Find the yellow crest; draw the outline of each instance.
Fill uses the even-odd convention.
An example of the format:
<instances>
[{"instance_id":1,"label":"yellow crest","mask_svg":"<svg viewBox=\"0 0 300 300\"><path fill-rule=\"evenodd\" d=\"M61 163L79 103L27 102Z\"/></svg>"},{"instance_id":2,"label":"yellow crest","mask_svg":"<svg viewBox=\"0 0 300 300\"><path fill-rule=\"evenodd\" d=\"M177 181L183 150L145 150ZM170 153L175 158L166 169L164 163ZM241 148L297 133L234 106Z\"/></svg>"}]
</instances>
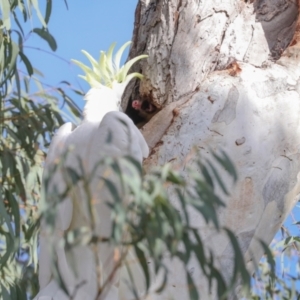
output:
<instances>
[{"instance_id":1,"label":"yellow crest","mask_svg":"<svg viewBox=\"0 0 300 300\"><path fill-rule=\"evenodd\" d=\"M137 72L128 74L128 72L132 65L139 60L148 57L148 55L140 55L130 60L124 65L120 67L120 63L122 55L124 51L132 42L129 41L122 46L113 57L113 53L116 43L112 44L107 52L100 51L100 56L98 62L86 51L82 49L82 53L87 57L93 67L91 68L76 60L70 60L80 67L86 74L85 76L80 75L78 76L82 78L88 82L92 88L100 88L103 86L105 86L113 89L114 83L120 83L129 82L132 78L136 77L142 79L143 75Z\"/></svg>"}]
</instances>

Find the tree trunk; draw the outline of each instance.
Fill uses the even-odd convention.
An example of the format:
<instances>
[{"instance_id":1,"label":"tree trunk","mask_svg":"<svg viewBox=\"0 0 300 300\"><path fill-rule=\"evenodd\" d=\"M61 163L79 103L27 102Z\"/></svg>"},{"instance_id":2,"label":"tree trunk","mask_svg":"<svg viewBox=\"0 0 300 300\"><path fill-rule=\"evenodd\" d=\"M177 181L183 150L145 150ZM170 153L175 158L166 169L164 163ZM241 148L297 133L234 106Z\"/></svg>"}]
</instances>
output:
<instances>
[{"instance_id":1,"label":"tree trunk","mask_svg":"<svg viewBox=\"0 0 300 300\"><path fill-rule=\"evenodd\" d=\"M186 0L139 0L135 15L135 26L130 57L145 53L149 54L148 60L142 61L139 66L146 78L139 83L139 96L151 101L161 110L141 129L152 151L145 163L146 168L172 161L184 170L185 166L193 161L189 159L193 145L200 150L200 155L209 156L209 150L223 149L235 163L239 178L238 183L232 188L230 197L222 197L227 207L220 212L219 218L222 225L231 228L238 238L250 271L254 271L253 258L257 262L263 254L259 239L269 244L282 223L296 202L300 187L298 175L300 167L300 131L299 120L300 104L298 83L300 79L299 4L296 0L223 1L219 0L204 1ZM226 238L221 234L216 234L206 228L196 212L191 211L191 218L218 257L225 277L234 256ZM176 299L188 299L187 289L182 289L185 279L178 262L172 262L171 276L165 295L171 295ZM206 284L196 266L191 260L190 265L193 276L199 276L199 291L202 299L208 299ZM134 96L129 88L123 100L124 107Z\"/></svg>"}]
</instances>

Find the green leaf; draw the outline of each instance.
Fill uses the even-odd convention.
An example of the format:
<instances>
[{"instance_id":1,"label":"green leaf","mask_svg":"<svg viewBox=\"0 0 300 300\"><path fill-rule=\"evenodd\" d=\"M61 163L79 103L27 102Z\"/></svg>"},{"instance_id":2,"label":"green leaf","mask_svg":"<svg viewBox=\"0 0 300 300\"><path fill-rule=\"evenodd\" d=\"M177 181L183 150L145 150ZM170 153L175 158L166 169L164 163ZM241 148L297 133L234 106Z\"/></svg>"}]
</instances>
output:
<instances>
[{"instance_id":1,"label":"green leaf","mask_svg":"<svg viewBox=\"0 0 300 300\"><path fill-rule=\"evenodd\" d=\"M47 42L52 50L52 51L56 51L57 50L57 46L56 42L54 38L49 32L47 29L34 28L32 31L38 35Z\"/></svg>"},{"instance_id":2,"label":"green leaf","mask_svg":"<svg viewBox=\"0 0 300 300\"><path fill-rule=\"evenodd\" d=\"M13 257L15 251L14 250L14 241L11 235L3 230L2 229L0 226L0 237L1 235L5 237L5 241L6 249L5 253L0 258L0 272L6 265L6 264L10 257Z\"/></svg>"},{"instance_id":3,"label":"green leaf","mask_svg":"<svg viewBox=\"0 0 300 300\"><path fill-rule=\"evenodd\" d=\"M138 245L134 245L134 248L138 259L141 265L145 276L146 282L146 293L149 289L150 285L150 276L148 267L148 263L143 251L140 249Z\"/></svg>"},{"instance_id":4,"label":"green leaf","mask_svg":"<svg viewBox=\"0 0 300 300\"><path fill-rule=\"evenodd\" d=\"M65 170L68 177L66 178L70 178L73 185L76 185L77 183L81 178L81 176L76 172L77 171L69 167L66 167Z\"/></svg>"},{"instance_id":5,"label":"green leaf","mask_svg":"<svg viewBox=\"0 0 300 300\"><path fill-rule=\"evenodd\" d=\"M19 53L20 57L24 63L25 65L29 76L33 75L34 71L33 72L33 68L31 64L31 63L27 57L24 53L20 51Z\"/></svg>"},{"instance_id":6,"label":"green leaf","mask_svg":"<svg viewBox=\"0 0 300 300\"><path fill-rule=\"evenodd\" d=\"M250 276L248 272L244 263L244 258L240 248L237 240L235 236L232 232L232 231L226 228L225 227L225 231L230 239L231 245L234 251L234 270L231 281L232 281L232 287L235 284L238 277L238 273L240 273L240 275L243 281L243 286L248 287L246 288L250 287Z\"/></svg>"},{"instance_id":7,"label":"green leaf","mask_svg":"<svg viewBox=\"0 0 300 300\"><path fill-rule=\"evenodd\" d=\"M60 93L64 100L64 102L62 106L64 106L65 102L67 103L71 110L74 115L78 117L81 117L81 111L79 107L77 106L75 102L71 100L71 99L61 88L57 88L57 91Z\"/></svg>"},{"instance_id":8,"label":"green leaf","mask_svg":"<svg viewBox=\"0 0 300 300\"><path fill-rule=\"evenodd\" d=\"M47 3L46 6L45 22L47 25L48 23L51 15L52 9L52 0L46 0Z\"/></svg>"},{"instance_id":9,"label":"green leaf","mask_svg":"<svg viewBox=\"0 0 300 300\"><path fill-rule=\"evenodd\" d=\"M8 47L9 57L5 60L6 64L8 67L6 72L6 76L3 78L1 84L0 82L0 87L4 84L6 83L7 79L11 77L13 74L13 72L15 69L16 62L17 56L19 52L19 48L17 44L13 41L12 40L9 44L8 42Z\"/></svg>"},{"instance_id":10,"label":"green leaf","mask_svg":"<svg viewBox=\"0 0 300 300\"><path fill-rule=\"evenodd\" d=\"M11 193L7 190L5 190L5 194L10 206L12 210L12 214L14 223L15 232L15 236L19 241L20 235L20 212L18 203L13 194Z\"/></svg>"},{"instance_id":11,"label":"green leaf","mask_svg":"<svg viewBox=\"0 0 300 300\"><path fill-rule=\"evenodd\" d=\"M68 5L67 0L64 0L67 10L68 10Z\"/></svg>"},{"instance_id":12,"label":"green leaf","mask_svg":"<svg viewBox=\"0 0 300 300\"><path fill-rule=\"evenodd\" d=\"M262 240L259 240L262 247L264 251L268 262L271 268L271 277L274 281L275 277L275 260L271 251L267 244Z\"/></svg>"},{"instance_id":13,"label":"green leaf","mask_svg":"<svg viewBox=\"0 0 300 300\"><path fill-rule=\"evenodd\" d=\"M104 182L114 199L115 203L119 202L120 204L122 200L122 198L120 196L119 192L114 181L108 179L103 177L100 178L104 181Z\"/></svg>"},{"instance_id":14,"label":"green leaf","mask_svg":"<svg viewBox=\"0 0 300 300\"><path fill-rule=\"evenodd\" d=\"M12 11L14 18L15 21L23 36L24 36L24 32L22 27L19 21L15 12L13 11Z\"/></svg>"},{"instance_id":15,"label":"green leaf","mask_svg":"<svg viewBox=\"0 0 300 300\"><path fill-rule=\"evenodd\" d=\"M18 285L13 286L15 287L16 293L17 294L15 299L20 300L28 300L26 290L22 287L21 287ZM33 291L34 293L34 289L33 287ZM33 277L32 279L34 279ZM12 299L14 299L13 297ZM34 286L34 283L33 284Z\"/></svg>"},{"instance_id":16,"label":"green leaf","mask_svg":"<svg viewBox=\"0 0 300 300\"><path fill-rule=\"evenodd\" d=\"M58 263L58 259L56 257L52 257L52 273L58 284L61 289L70 297L68 289L65 283L61 273L60 274Z\"/></svg>"},{"instance_id":17,"label":"green leaf","mask_svg":"<svg viewBox=\"0 0 300 300\"><path fill-rule=\"evenodd\" d=\"M21 96L21 85L20 80L19 73L17 69L18 68L15 68L15 73L14 71L15 75L16 83L18 98L20 102Z\"/></svg>"},{"instance_id":18,"label":"green leaf","mask_svg":"<svg viewBox=\"0 0 300 300\"><path fill-rule=\"evenodd\" d=\"M5 221L5 223L9 230L9 232L12 238L14 235L14 233L12 225L12 221L5 207L3 202L2 193L0 193L0 214L1 218Z\"/></svg>"},{"instance_id":19,"label":"green leaf","mask_svg":"<svg viewBox=\"0 0 300 300\"><path fill-rule=\"evenodd\" d=\"M189 299L192 300L197 300L199 299L199 295L197 289L191 276L189 272L187 270L186 274L187 272L187 279L188 285L189 297L190 295Z\"/></svg>"},{"instance_id":20,"label":"green leaf","mask_svg":"<svg viewBox=\"0 0 300 300\"><path fill-rule=\"evenodd\" d=\"M207 275L206 264L206 260L204 246L200 237L198 233L197 229L192 229L196 242L192 247L193 250L195 255L199 262L201 267L204 274L205 275Z\"/></svg>"},{"instance_id":21,"label":"green leaf","mask_svg":"<svg viewBox=\"0 0 300 300\"><path fill-rule=\"evenodd\" d=\"M166 287L168 275L168 271L166 267L164 266L162 266L164 274L162 275L164 275L162 284L157 288L155 292L157 293L161 293L164 289Z\"/></svg>"},{"instance_id":22,"label":"green leaf","mask_svg":"<svg viewBox=\"0 0 300 300\"><path fill-rule=\"evenodd\" d=\"M213 188L214 188L214 184L212 179L206 166L202 164L200 164L201 170L201 172L204 177L204 178L209 185Z\"/></svg>"},{"instance_id":23,"label":"green leaf","mask_svg":"<svg viewBox=\"0 0 300 300\"><path fill-rule=\"evenodd\" d=\"M293 238L294 237L291 236L287 237L284 241L284 245L288 245L292 240L293 242Z\"/></svg>"},{"instance_id":24,"label":"green leaf","mask_svg":"<svg viewBox=\"0 0 300 300\"><path fill-rule=\"evenodd\" d=\"M235 183L237 179L237 175L236 170L232 162L232 161L224 151L221 151L223 157L220 156L213 152L212 153L212 154L217 160L233 178L233 179Z\"/></svg>"},{"instance_id":25,"label":"green leaf","mask_svg":"<svg viewBox=\"0 0 300 300\"><path fill-rule=\"evenodd\" d=\"M11 300L11 298L8 291L4 285L2 283L1 285L2 299L5 300Z\"/></svg>"},{"instance_id":26,"label":"green leaf","mask_svg":"<svg viewBox=\"0 0 300 300\"><path fill-rule=\"evenodd\" d=\"M135 284L132 272L131 273L130 263L128 261L124 261L126 262L122 262L124 263L129 276L129 283L127 279L125 282L130 290L132 294L136 300L139 299L138 293Z\"/></svg>"},{"instance_id":27,"label":"green leaf","mask_svg":"<svg viewBox=\"0 0 300 300\"><path fill-rule=\"evenodd\" d=\"M210 161L207 161L207 162L210 167L210 168L212 171L218 183L225 195L229 195L229 194L225 186L221 177L220 177L218 172Z\"/></svg>"}]
</instances>

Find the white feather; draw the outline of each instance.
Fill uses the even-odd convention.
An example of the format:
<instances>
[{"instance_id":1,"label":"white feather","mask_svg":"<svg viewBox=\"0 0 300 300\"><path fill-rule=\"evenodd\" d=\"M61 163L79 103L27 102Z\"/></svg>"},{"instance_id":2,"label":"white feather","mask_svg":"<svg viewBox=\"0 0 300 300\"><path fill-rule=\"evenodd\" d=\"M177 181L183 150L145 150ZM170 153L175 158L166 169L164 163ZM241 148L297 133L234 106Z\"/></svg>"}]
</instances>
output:
<instances>
[{"instance_id":1,"label":"white feather","mask_svg":"<svg viewBox=\"0 0 300 300\"><path fill-rule=\"evenodd\" d=\"M70 123L63 125L58 131L52 141L45 165L44 178L51 176L49 187L45 194L44 210L49 203L49 195L56 186L60 193L67 187L60 168L52 175L50 171L53 165L58 162L69 148L73 149L67 156L64 166L80 172L79 161L81 159L85 174L89 175L98 161L107 156L118 157L125 155L130 155L142 163L143 157L147 157L149 152L148 147L142 135L129 117L120 111L120 95L126 86L122 86L122 89L99 88L92 88L85 96L86 103L83 113L84 117L82 123L76 128ZM91 221L88 217L86 198L82 186L73 186L72 197L66 198L58 205L57 210L55 232L50 236L44 221L41 225L39 271L39 279L41 290L36 299L47 299L45 297L52 297L57 300L63 300L68 299L52 278L50 252L51 243L53 243L58 260L58 264L61 275L70 292L74 290L76 284L83 280L87 282L78 290L74 299L78 300L89 299L95 299L97 288L96 264L91 247L82 245L76 248L73 252L79 277L75 278L68 263L65 252L59 242L63 232L84 226L91 226ZM112 200L108 190L104 188L99 179L106 169L99 168L90 183L90 189L96 213L96 233L102 236L109 236L111 232L111 214L106 202ZM103 281L113 268L113 247L103 243L98 245L98 253L102 267ZM119 299L117 281L117 276L114 285L107 292L106 299L115 300ZM107 144L109 135L112 140Z\"/></svg>"}]
</instances>

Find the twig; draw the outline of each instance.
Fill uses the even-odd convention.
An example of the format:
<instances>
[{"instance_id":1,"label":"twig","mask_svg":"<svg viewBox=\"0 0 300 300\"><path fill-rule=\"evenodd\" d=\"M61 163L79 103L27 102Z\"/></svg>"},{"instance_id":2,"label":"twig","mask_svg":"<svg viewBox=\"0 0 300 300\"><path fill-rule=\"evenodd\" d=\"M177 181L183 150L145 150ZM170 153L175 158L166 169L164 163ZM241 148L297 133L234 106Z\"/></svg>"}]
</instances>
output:
<instances>
[{"instance_id":1,"label":"twig","mask_svg":"<svg viewBox=\"0 0 300 300\"><path fill-rule=\"evenodd\" d=\"M121 256L121 257L117 263L115 265L111 273L106 280L102 286L102 287L99 288L98 293L96 299L98 299L103 291L103 290L112 280L116 272L120 267L124 258L126 257L128 252L128 248L127 247L125 251Z\"/></svg>"},{"instance_id":2,"label":"twig","mask_svg":"<svg viewBox=\"0 0 300 300\"><path fill-rule=\"evenodd\" d=\"M23 46L24 48L28 48L33 49L38 51L42 51L43 52L51 55L65 62L70 65L71 65L71 62L60 56L56 54L55 54L52 52L42 49L38 47L28 46Z\"/></svg>"}]
</instances>

